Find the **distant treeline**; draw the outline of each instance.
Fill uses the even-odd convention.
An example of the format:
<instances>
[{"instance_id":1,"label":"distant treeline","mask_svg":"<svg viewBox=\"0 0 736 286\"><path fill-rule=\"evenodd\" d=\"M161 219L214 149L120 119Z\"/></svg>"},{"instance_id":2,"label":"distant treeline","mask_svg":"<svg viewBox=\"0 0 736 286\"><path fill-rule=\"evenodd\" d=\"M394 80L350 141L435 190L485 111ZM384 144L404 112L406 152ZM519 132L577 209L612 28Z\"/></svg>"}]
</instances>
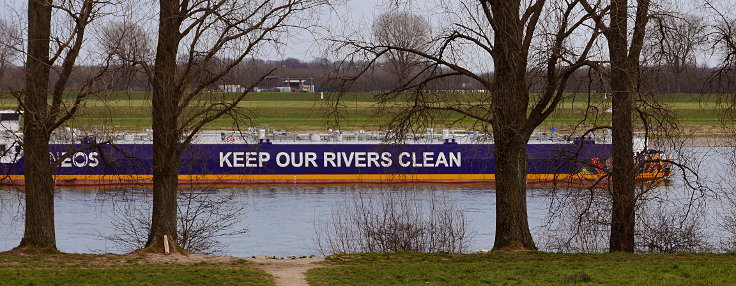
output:
<instances>
[{"instance_id":1,"label":"distant treeline","mask_svg":"<svg viewBox=\"0 0 736 286\"><path fill-rule=\"evenodd\" d=\"M368 63L362 62L354 62L348 63L321 58L309 61L303 61L293 58L288 58L280 61L269 61L254 59L243 62L234 69L221 81L211 87L214 91L221 84L238 84L245 87L258 80L255 75L260 75L262 71L274 70L271 76L299 78L311 78L316 86L316 91L374 92L392 90L398 83L396 77L389 72L383 63L377 63L354 80L344 80L355 76ZM689 66L675 68L664 66L654 67L642 67L639 75L644 85L639 90L656 93L736 93L736 80L723 77L716 68ZM121 65L108 70L107 74L98 81L97 88L115 91L150 91L149 79L143 70L134 66ZM593 69L581 69L572 76L566 88L568 92L587 93L606 93L610 91L606 83L605 76ZM435 81L422 89L455 92L471 92L485 89L478 82L463 76L453 76L440 81ZM0 90L20 90L24 82L25 74L22 66L7 65L0 79ZM83 84L82 80L97 72L102 68L95 66L77 66L68 85L70 90L76 90ZM541 91L546 83L543 73L530 70L529 74L532 92ZM255 86L262 88L279 86L278 80L265 80ZM204 78L209 73L217 71L217 66L212 66L202 73ZM488 78L493 77L493 73L481 73ZM421 79L423 75L419 75L416 79Z\"/></svg>"}]
</instances>

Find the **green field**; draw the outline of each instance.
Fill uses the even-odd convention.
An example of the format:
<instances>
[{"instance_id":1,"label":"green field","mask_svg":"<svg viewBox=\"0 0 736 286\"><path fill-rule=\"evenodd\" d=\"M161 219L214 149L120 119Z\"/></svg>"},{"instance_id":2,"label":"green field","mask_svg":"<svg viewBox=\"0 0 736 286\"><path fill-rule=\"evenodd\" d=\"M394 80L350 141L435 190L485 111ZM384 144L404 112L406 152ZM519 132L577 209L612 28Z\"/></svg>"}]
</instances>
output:
<instances>
[{"instance_id":1,"label":"green field","mask_svg":"<svg viewBox=\"0 0 736 286\"><path fill-rule=\"evenodd\" d=\"M415 253L343 254L327 257L320 267L309 270L305 275L311 286L369 285L598 285L736 285L736 254L637 254L619 253L583 254L533 252L495 252L480 254L427 254ZM11 251L0 253L0 285L274 285L274 278L243 259L226 262L183 264L162 261L152 262L148 257L136 254L112 255L44 253L30 254Z\"/></svg>"},{"instance_id":2,"label":"green field","mask_svg":"<svg viewBox=\"0 0 736 286\"><path fill-rule=\"evenodd\" d=\"M158 285L274 285L273 277L261 270L255 269L250 262L243 260L227 263L206 263L184 264L154 263L146 262L142 258L128 255L59 254L24 254L12 251L0 253L0 285Z\"/></svg>"},{"instance_id":3,"label":"green field","mask_svg":"<svg viewBox=\"0 0 736 286\"><path fill-rule=\"evenodd\" d=\"M310 270L306 275L311 286L344 285L549 285L734 285L736 281L736 256L732 254L627 254L623 253L603 254L564 254L535 252L523 253L502 253L495 252L484 254L457 255L449 254L424 254L402 253L380 254L340 255L329 257L325 267Z\"/></svg>"},{"instance_id":4,"label":"green field","mask_svg":"<svg viewBox=\"0 0 736 286\"><path fill-rule=\"evenodd\" d=\"M405 107L409 105L408 95L395 98L382 105L378 103L375 95L366 93L353 93L342 95L338 109L334 107L336 94L325 94L326 99L320 101L318 93L252 93L239 105L244 114L240 118L240 128L254 126L293 131L322 131L328 128L338 128L344 130L380 130L390 122L394 116L402 114ZM139 131L151 127L151 105L149 93L136 92L130 93L116 92L118 93L96 95L87 101L76 119L67 125L86 130L104 127L109 130ZM679 119L682 126L695 130L702 135L717 135L724 132L719 128L722 123L723 112L719 106L719 98L715 96L684 94L665 94L656 96L657 100L670 108ZM583 121L583 127L595 124L606 124L610 119L610 114L604 111L610 107L610 97L605 99L600 95L591 95L590 102L593 108L589 108L587 95L568 95L553 114L540 126L539 130L547 130L553 126L561 130L568 130ZM479 122L467 119L463 119L457 114L448 112L432 114L430 120L424 121L425 127L467 129L479 129ZM485 101L487 95L469 94L450 94L434 100L439 101L450 99L456 103L475 104ZM228 116L210 123L206 128L211 129L234 129L234 120ZM0 109L17 109L17 103L8 96L0 97ZM200 103L206 103L213 98L234 96L234 94L207 93ZM585 112L589 111L586 122Z\"/></svg>"}]
</instances>

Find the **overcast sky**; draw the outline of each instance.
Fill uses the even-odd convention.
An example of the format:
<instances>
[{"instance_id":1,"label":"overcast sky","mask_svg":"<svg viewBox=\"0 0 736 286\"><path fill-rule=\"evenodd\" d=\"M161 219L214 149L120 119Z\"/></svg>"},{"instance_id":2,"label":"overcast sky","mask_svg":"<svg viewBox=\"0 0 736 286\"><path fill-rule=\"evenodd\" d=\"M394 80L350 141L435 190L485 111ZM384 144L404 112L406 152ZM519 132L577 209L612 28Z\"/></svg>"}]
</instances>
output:
<instances>
[{"instance_id":1,"label":"overcast sky","mask_svg":"<svg viewBox=\"0 0 736 286\"><path fill-rule=\"evenodd\" d=\"M386 8L386 3L409 2L417 13L426 17L433 23L439 20L437 0L335 0L342 3L320 11L316 11L308 17L313 17L321 28L313 27L307 30L295 30L282 39L285 44L278 49L264 48L258 56L267 59L276 60L291 57L303 60L309 60L324 56L323 51L330 43L320 38L338 35L367 35L370 31L372 20ZM0 0L0 16L7 21L12 22L22 30L25 28L24 19L26 15L25 7L27 0ZM675 4L683 10L692 10L692 13L698 13L698 7L702 7L703 0L688 1L684 0L660 0ZM146 0L138 0L133 9L142 13L149 12L158 1ZM711 0L721 7L722 12L728 13L736 11L736 0ZM119 21L120 16L113 12L97 23L105 23L105 21ZM155 23L155 18L149 17L148 23ZM95 46L89 43L87 49L94 50ZM702 51L703 57L707 57L707 51ZM123 2L131 2L128 0L117 0ZM148 28L153 31L156 28ZM484 70L488 67L479 68Z\"/></svg>"},{"instance_id":2,"label":"overcast sky","mask_svg":"<svg viewBox=\"0 0 736 286\"><path fill-rule=\"evenodd\" d=\"M338 33L346 29L352 33L370 26L373 18L380 13L381 2L391 0L337 0L342 2L337 5L317 11L312 15L323 28L313 27L307 30L293 30L285 40L285 45L278 50L262 54L263 57L276 60L291 57L306 60L321 57L321 41L317 39L332 33ZM25 24L27 0L0 0L0 17L13 23L21 29L25 28ZM144 12L151 8L145 5L155 5L157 1L141 0L136 4L135 9ZM97 23L114 20L120 16L113 13Z\"/></svg>"}]
</instances>

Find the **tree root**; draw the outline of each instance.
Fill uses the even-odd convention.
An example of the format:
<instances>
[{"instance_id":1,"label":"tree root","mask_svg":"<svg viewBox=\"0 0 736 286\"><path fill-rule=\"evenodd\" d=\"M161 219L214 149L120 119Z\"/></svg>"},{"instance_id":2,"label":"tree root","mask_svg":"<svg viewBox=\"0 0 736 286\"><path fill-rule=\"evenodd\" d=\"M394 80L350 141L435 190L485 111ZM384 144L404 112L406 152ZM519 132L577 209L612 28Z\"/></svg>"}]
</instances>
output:
<instances>
[{"instance_id":1,"label":"tree root","mask_svg":"<svg viewBox=\"0 0 736 286\"><path fill-rule=\"evenodd\" d=\"M147 246L141 249L137 250L131 253L138 254L152 253L157 254L165 254L165 248L163 236L156 236ZM189 253L184 249L178 246L175 240L170 237L167 237L168 241L169 249L169 254L174 254L174 253L178 254L189 255Z\"/></svg>"}]
</instances>

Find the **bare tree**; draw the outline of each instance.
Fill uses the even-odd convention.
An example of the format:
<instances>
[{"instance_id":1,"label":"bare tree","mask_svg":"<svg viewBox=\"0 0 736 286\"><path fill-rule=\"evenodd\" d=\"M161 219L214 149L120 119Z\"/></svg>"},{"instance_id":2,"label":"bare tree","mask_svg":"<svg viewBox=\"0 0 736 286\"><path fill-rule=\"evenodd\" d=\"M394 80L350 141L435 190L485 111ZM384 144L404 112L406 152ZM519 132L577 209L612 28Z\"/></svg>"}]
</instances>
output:
<instances>
[{"instance_id":1,"label":"bare tree","mask_svg":"<svg viewBox=\"0 0 736 286\"><path fill-rule=\"evenodd\" d=\"M441 118L453 113L475 121L485 131L493 129L496 188L496 230L494 249L515 248L536 249L528 225L526 202L527 156L526 145L535 129L551 114L563 99L568 80L575 71L589 63L589 58L598 34L589 16L579 12L581 1L485 1L461 1L457 7L442 2L447 15L455 18L431 41L435 44L427 51L392 45L363 43L354 39L344 41L345 44L371 56L374 60L392 51L407 52L418 56L428 63L418 74L381 98L384 105L391 104L393 99L411 90L407 105L397 105L400 109L389 127L398 138L423 126L437 117ZM472 94L468 97L458 97L426 92L425 88L431 83L458 76L466 76L491 93ZM544 85L539 96L530 96L529 71L537 69ZM492 65L493 77L475 72L478 68L490 69ZM478 50L478 54L461 54L461 50Z\"/></svg>"},{"instance_id":2,"label":"bare tree","mask_svg":"<svg viewBox=\"0 0 736 286\"><path fill-rule=\"evenodd\" d=\"M22 39L19 31L16 27L11 25L4 19L0 19L0 83L2 83L5 76L5 73L8 65L12 65L12 63L20 53L19 51L22 49Z\"/></svg>"},{"instance_id":3,"label":"bare tree","mask_svg":"<svg viewBox=\"0 0 736 286\"><path fill-rule=\"evenodd\" d=\"M684 77L686 72L697 66L697 60L696 56L707 40L706 25L702 18L691 14L682 14L671 12L669 13L660 13L652 17L653 24L652 31L645 44L650 46L649 52L651 59L646 61L651 64L659 63L672 73L672 79L671 83L675 85L673 88L675 92L682 92L684 84L689 83Z\"/></svg>"},{"instance_id":4,"label":"bare tree","mask_svg":"<svg viewBox=\"0 0 736 286\"><path fill-rule=\"evenodd\" d=\"M706 1L706 4L715 19L713 23L711 23L715 45L718 49L720 61L720 68L723 70L733 70L736 66L736 19L730 14L734 11L724 10L720 9L713 1Z\"/></svg>"},{"instance_id":5,"label":"bare tree","mask_svg":"<svg viewBox=\"0 0 736 286\"><path fill-rule=\"evenodd\" d=\"M84 100L92 91L95 77L91 78L79 91L71 102L64 101L63 96L83 44L88 26L96 17L102 2L91 0L79 2L66 2L55 4L51 1L41 0L28 0L28 45L26 59L26 86L24 91L17 95L25 116L23 144L24 156L26 213L24 234L19 247L26 248L56 249L54 214L54 181L52 176L55 166L51 162L48 150L50 135L59 127L74 116ZM67 35L52 35L52 11L55 9L63 15L62 21L72 21ZM49 81L52 70L55 74L55 82ZM50 49L52 39L57 50ZM51 97L51 104L47 101Z\"/></svg>"},{"instance_id":6,"label":"bare tree","mask_svg":"<svg viewBox=\"0 0 736 286\"><path fill-rule=\"evenodd\" d=\"M190 144L199 130L209 123L225 115L230 115L236 120L243 120L237 104L245 98L249 91L272 71L252 71L261 74L255 81L248 84L246 91L232 98L224 97L216 99L203 93L224 78L228 73L248 56L254 54L258 48L269 48L278 43L277 36L288 28L299 26L299 13L325 3L321 0L265 0L261 1L227 0L208 1L162 0L159 4L158 40L154 67L144 65L153 86L152 112L153 120L153 215L147 246L156 247L163 245L163 236L167 234L173 244L177 239L177 203L176 198L180 159L183 152Z\"/></svg>"},{"instance_id":7,"label":"bare tree","mask_svg":"<svg viewBox=\"0 0 736 286\"><path fill-rule=\"evenodd\" d=\"M110 23L103 28L100 39L101 48L108 54L112 56L114 62L120 65L133 64L144 62L148 63L152 58L153 52L151 46L151 39L141 26L134 23L124 21L122 22L114 22Z\"/></svg>"},{"instance_id":8,"label":"bare tree","mask_svg":"<svg viewBox=\"0 0 736 286\"><path fill-rule=\"evenodd\" d=\"M142 63L151 64L153 59L153 53L151 39L144 29L139 25L130 21L111 22L103 28L99 40L101 48L110 58L113 73L111 76L113 81L112 88L115 90L121 90L128 89L136 76L142 72L141 67Z\"/></svg>"},{"instance_id":9,"label":"bare tree","mask_svg":"<svg viewBox=\"0 0 736 286\"><path fill-rule=\"evenodd\" d=\"M610 64L609 80L612 93L612 100L613 162L610 174L613 183L610 246L610 251L622 251L633 252L635 247L635 206L636 202L635 189L635 165L633 155L633 115L638 73L647 24L650 18L650 0L637 0L632 16L628 0L612 0L608 3L587 0L582 3L587 12L595 18L597 26L601 29L607 41ZM630 30L629 23L634 23Z\"/></svg>"},{"instance_id":10,"label":"bare tree","mask_svg":"<svg viewBox=\"0 0 736 286\"><path fill-rule=\"evenodd\" d=\"M719 62L716 70L714 74L711 78L712 92L716 93L721 95L721 101L724 112L725 126L729 126L736 118L736 19L733 15L733 11L723 9L711 1L706 1L708 9L714 17L714 22L710 23L712 37L711 42Z\"/></svg>"},{"instance_id":11,"label":"bare tree","mask_svg":"<svg viewBox=\"0 0 736 286\"><path fill-rule=\"evenodd\" d=\"M733 123L736 122L736 19L733 15L735 8L731 5L719 5L719 1L706 1L706 6L709 12L713 16L709 26L712 37L710 42L718 61L717 67L710 79L711 90L708 91L718 95L723 118L722 126L730 136L728 144L732 150L728 155L729 167L721 181L726 200L721 226L728 236L721 243L722 250L729 252L736 252L736 212L734 208L736 204L736 194L733 187L736 177L736 152L732 151L736 143L736 134Z\"/></svg>"},{"instance_id":12,"label":"bare tree","mask_svg":"<svg viewBox=\"0 0 736 286\"><path fill-rule=\"evenodd\" d=\"M420 16L411 13L407 11L391 11L380 15L373 23L372 31L377 43L382 45L402 47L413 50L424 51L430 46L431 27L427 20ZM389 50L386 56L386 63L387 69L391 74L395 76L398 84L404 83L416 70L420 68L421 57L415 54L409 52L397 50Z\"/></svg>"}]
</instances>

